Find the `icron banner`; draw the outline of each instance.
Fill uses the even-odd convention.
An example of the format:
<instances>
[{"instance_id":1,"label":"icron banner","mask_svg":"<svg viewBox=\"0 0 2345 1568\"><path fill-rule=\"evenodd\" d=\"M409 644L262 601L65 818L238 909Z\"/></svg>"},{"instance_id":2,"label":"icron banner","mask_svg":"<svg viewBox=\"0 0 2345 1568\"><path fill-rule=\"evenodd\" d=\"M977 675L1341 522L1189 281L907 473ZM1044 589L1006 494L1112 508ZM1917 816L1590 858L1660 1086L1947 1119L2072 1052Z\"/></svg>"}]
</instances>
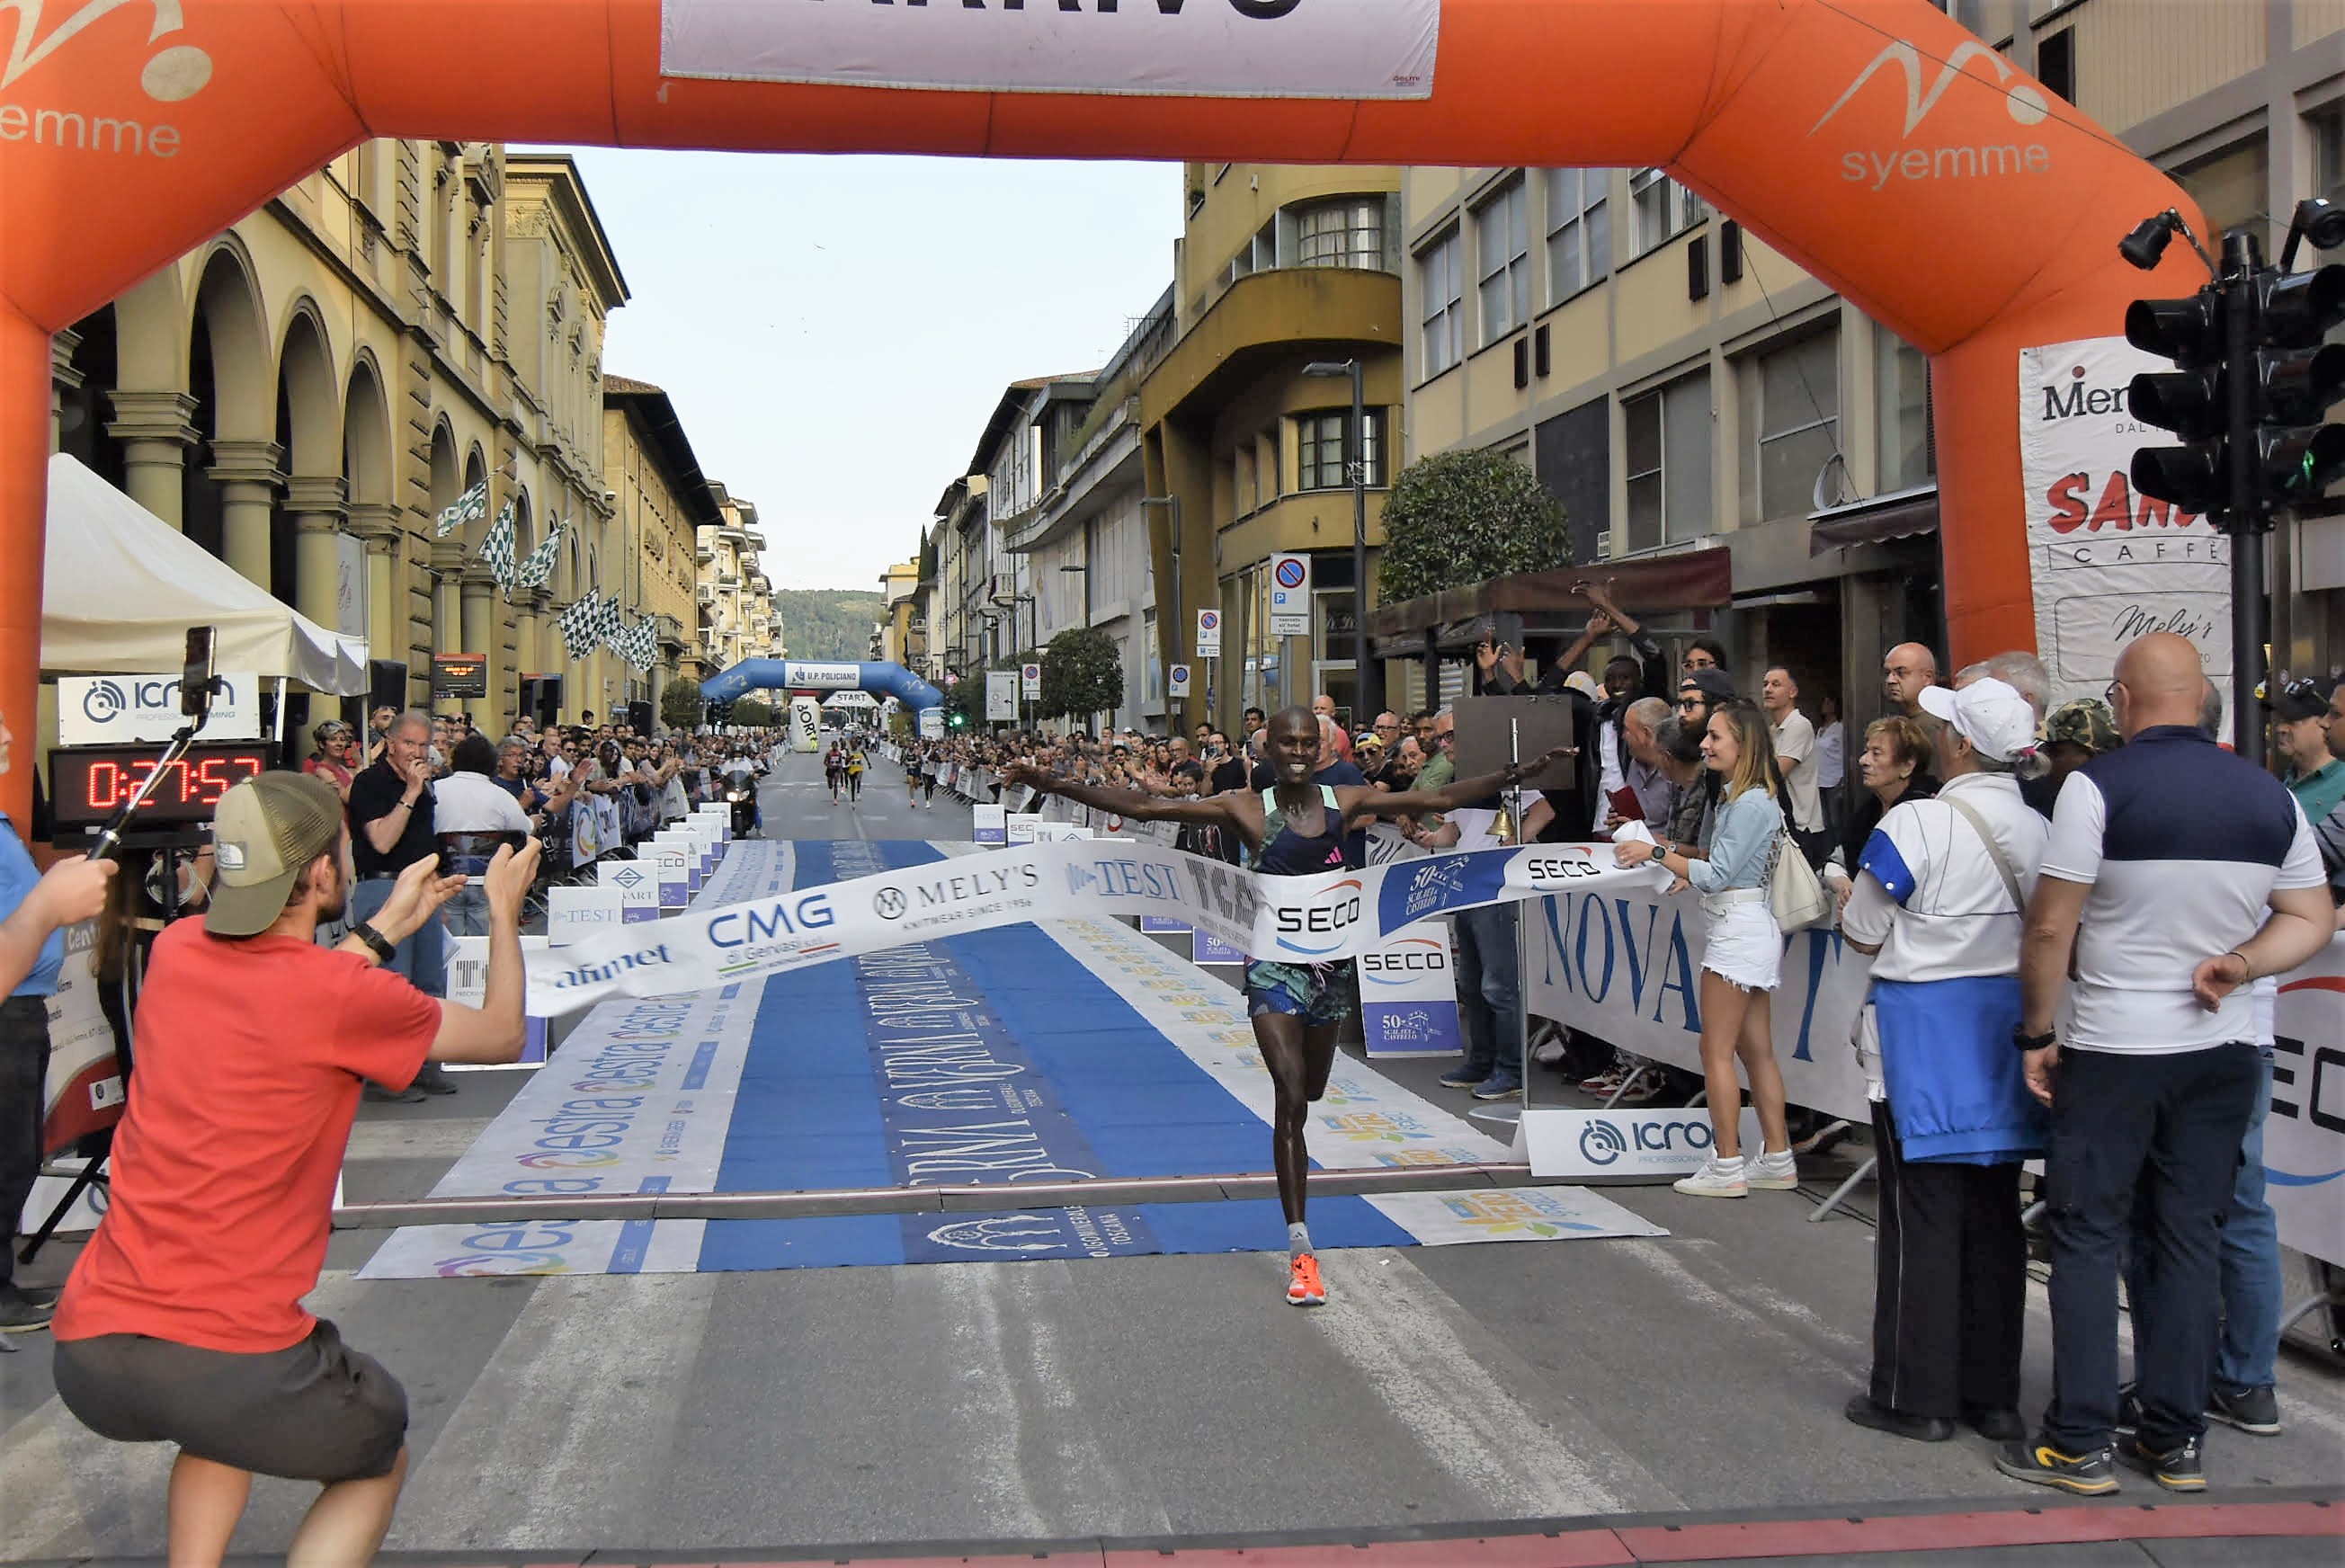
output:
<instances>
[{"instance_id":1,"label":"icron banner","mask_svg":"<svg viewBox=\"0 0 2345 1568\"><path fill-rule=\"evenodd\" d=\"M1441 0L902 0L901 5L858 0L664 0L661 70L669 76L888 87L1242 97L1425 98L1433 91Z\"/></svg>"},{"instance_id":2,"label":"icron banner","mask_svg":"<svg viewBox=\"0 0 2345 1568\"><path fill-rule=\"evenodd\" d=\"M2166 431L2148 430L2129 412L2128 387L2134 373L2165 365L2118 337L2048 344L2022 350L2019 359L2020 438L2038 652L2050 673L2056 702L2103 694L2123 646L2147 632L2169 631L2186 636L2199 649L2208 676L2226 688L2230 677L2228 542L2206 519L2134 491L2127 471L2136 448L2170 440Z\"/></svg>"}]
</instances>

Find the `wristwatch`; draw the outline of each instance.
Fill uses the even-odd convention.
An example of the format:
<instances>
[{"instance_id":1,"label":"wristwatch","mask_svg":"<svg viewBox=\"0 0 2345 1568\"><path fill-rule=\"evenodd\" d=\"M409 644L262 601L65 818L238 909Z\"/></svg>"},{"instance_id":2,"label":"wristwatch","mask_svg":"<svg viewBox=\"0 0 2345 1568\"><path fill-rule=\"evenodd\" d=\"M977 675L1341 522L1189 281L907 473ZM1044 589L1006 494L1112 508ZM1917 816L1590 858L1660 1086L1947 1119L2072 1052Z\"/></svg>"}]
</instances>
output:
<instances>
[{"instance_id":1,"label":"wristwatch","mask_svg":"<svg viewBox=\"0 0 2345 1568\"><path fill-rule=\"evenodd\" d=\"M1670 852L1668 845L1657 842L1651 845L1652 852L1649 857L1648 865L1660 865Z\"/></svg>"},{"instance_id":2,"label":"wristwatch","mask_svg":"<svg viewBox=\"0 0 2345 1568\"><path fill-rule=\"evenodd\" d=\"M395 946L370 923L363 920L352 923L349 933L359 939L373 953L380 963L387 965L395 957Z\"/></svg>"},{"instance_id":3,"label":"wristwatch","mask_svg":"<svg viewBox=\"0 0 2345 1568\"><path fill-rule=\"evenodd\" d=\"M2012 1037L2015 1048L2024 1053L2045 1049L2054 1045L2057 1038L2056 1031L2048 1029L2040 1035L2031 1035L2025 1032L2024 1024L2015 1024Z\"/></svg>"}]
</instances>

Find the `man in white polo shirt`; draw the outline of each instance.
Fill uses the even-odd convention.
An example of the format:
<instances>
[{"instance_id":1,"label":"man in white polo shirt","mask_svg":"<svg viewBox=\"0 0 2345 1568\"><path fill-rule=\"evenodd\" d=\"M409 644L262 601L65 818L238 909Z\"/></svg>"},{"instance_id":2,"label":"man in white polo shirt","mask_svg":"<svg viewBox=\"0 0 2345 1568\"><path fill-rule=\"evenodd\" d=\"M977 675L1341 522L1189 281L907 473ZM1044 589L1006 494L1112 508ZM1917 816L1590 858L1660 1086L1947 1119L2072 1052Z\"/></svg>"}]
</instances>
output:
<instances>
[{"instance_id":1,"label":"man in white polo shirt","mask_svg":"<svg viewBox=\"0 0 2345 1568\"><path fill-rule=\"evenodd\" d=\"M1789 824L1807 849L1824 826L1818 779L1817 743L1813 724L1796 706L1800 688L1787 668L1776 665L1764 672L1761 701L1789 797L1784 804Z\"/></svg>"},{"instance_id":2,"label":"man in white polo shirt","mask_svg":"<svg viewBox=\"0 0 2345 1568\"><path fill-rule=\"evenodd\" d=\"M2126 745L2092 760L2064 783L2028 914L2022 951L2023 1019L2016 1037L2030 1087L2053 1112L2046 1163L2055 1368L2053 1394L2035 1440L2008 1442L1995 1462L2005 1475L2086 1495L2117 1491L2110 1441L2119 1411L2117 1272L2137 1206L2148 1220L2150 1291L2137 1318L2137 1432L2122 1441L2122 1453L2171 1492L2204 1491L2200 1446L2217 1330L2218 1232L2260 1080L2249 982L2298 967L2329 943L2336 924L2311 833L2293 797L2271 775L2216 745L2196 725L2206 683L2198 651L2182 637L2157 632L2132 642L2118 660L2110 699Z\"/></svg>"}]
</instances>

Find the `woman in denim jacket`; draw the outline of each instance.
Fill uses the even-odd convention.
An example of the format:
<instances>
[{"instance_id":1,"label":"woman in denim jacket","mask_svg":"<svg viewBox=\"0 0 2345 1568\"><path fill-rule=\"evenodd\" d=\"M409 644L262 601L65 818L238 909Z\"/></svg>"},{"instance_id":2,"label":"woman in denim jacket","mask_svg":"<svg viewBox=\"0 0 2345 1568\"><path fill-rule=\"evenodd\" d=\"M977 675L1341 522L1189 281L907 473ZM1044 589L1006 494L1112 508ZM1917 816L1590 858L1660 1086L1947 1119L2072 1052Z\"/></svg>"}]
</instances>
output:
<instances>
[{"instance_id":1,"label":"woman in denim jacket","mask_svg":"<svg viewBox=\"0 0 2345 1568\"><path fill-rule=\"evenodd\" d=\"M1615 852L1622 865L1660 864L1702 895L1707 939L1700 985L1700 1047L1713 1138L1711 1156L1701 1169L1674 1184L1679 1191L1702 1197L1743 1198L1751 1187L1790 1190L1798 1185L1797 1165L1788 1145L1783 1084L1772 1047L1770 995L1779 984L1782 938L1768 901L1771 874L1784 840L1784 814L1775 794L1777 776L1767 721L1756 703L1736 699L1713 710L1701 744L1706 764L1723 783L1707 856L1687 856L1650 843L1624 843ZM1735 1068L1738 1057L1748 1077L1765 1147L1747 1163L1738 1146L1741 1086Z\"/></svg>"}]
</instances>

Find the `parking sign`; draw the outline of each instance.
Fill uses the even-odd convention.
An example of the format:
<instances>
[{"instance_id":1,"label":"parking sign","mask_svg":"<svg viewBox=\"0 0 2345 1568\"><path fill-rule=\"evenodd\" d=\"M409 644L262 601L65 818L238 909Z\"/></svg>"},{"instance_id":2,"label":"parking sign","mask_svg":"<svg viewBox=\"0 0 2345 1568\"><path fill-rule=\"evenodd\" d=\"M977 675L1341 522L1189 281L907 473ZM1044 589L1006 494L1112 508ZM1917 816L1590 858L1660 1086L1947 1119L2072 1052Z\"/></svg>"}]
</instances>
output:
<instances>
[{"instance_id":1,"label":"parking sign","mask_svg":"<svg viewBox=\"0 0 2345 1568\"><path fill-rule=\"evenodd\" d=\"M1268 631L1273 637L1307 636L1311 633L1311 563L1308 555L1281 552L1271 557L1272 581Z\"/></svg>"},{"instance_id":2,"label":"parking sign","mask_svg":"<svg viewBox=\"0 0 2345 1568\"><path fill-rule=\"evenodd\" d=\"M1217 611L1208 609L1198 612L1195 644L1195 654L1201 658L1215 658L1221 655L1221 618Z\"/></svg>"},{"instance_id":3,"label":"parking sign","mask_svg":"<svg viewBox=\"0 0 2345 1568\"><path fill-rule=\"evenodd\" d=\"M1170 666L1169 674L1169 688L1171 696L1183 698L1189 694L1191 676L1191 666L1185 663L1176 663Z\"/></svg>"}]
</instances>

